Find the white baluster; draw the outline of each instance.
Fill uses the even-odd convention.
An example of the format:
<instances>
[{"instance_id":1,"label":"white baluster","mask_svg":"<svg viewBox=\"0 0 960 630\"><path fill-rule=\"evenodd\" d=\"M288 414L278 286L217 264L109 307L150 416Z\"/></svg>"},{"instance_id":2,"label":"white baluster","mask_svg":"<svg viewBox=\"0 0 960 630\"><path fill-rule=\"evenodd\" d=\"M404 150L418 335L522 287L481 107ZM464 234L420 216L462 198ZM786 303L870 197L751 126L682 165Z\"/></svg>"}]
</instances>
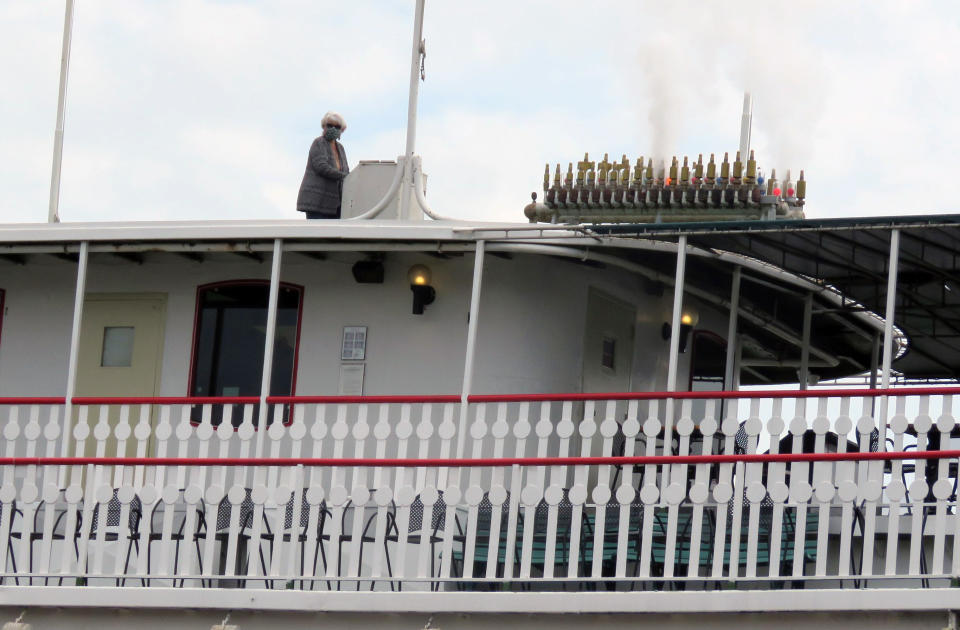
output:
<instances>
[{"instance_id":1,"label":"white baluster","mask_svg":"<svg viewBox=\"0 0 960 630\"><path fill-rule=\"evenodd\" d=\"M301 463L294 470L293 488L295 493L289 543L288 566L287 574L292 575L300 575L301 572L296 569L295 561L299 557L296 551L301 542L301 528L304 517L309 518L309 508L305 500L305 495L307 487L306 471ZM287 433L291 441L291 457L295 459L300 458L304 439L307 430L304 420L305 409L301 404L291 408L293 415L293 421L288 428ZM303 516L302 512L305 506L308 510L308 514Z\"/></svg>"},{"instance_id":2,"label":"white baluster","mask_svg":"<svg viewBox=\"0 0 960 630\"><path fill-rule=\"evenodd\" d=\"M780 576L780 567L784 509L784 502L789 498L789 489L784 480L787 467L786 463L771 463L768 467L767 491L773 504L771 515L770 528L769 567L768 573L770 577ZM767 429L769 436L771 454L779 454L781 436L786 428L782 412L782 399L773 399L771 417L767 424Z\"/></svg>"},{"instance_id":3,"label":"white baluster","mask_svg":"<svg viewBox=\"0 0 960 630\"><path fill-rule=\"evenodd\" d=\"M376 517L374 537L373 559L371 569L371 576L375 578L383 577L383 567L386 561L386 552L385 543L388 518L388 508L393 499L393 492L388 485L375 490L372 497L376 508Z\"/></svg>"},{"instance_id":4,"label":"white baluster","mask_svg":"<svg viewBox=\"0 0 960 630\"><path fill-rule=\"evenodd\" d=\"M337 500L332 505L332 523L336 537L332 532L330 540L332 547L328 569L328 577L340 576L340 571L342 545L340 539L344 522L344 512L346 508L346 503L350 498L350 492L346 486L345 478L346 474L342 466L335 466L331 468L332 482L330 495L331 501ZM331 428L330 435L333 440L333 458L338 459L343 458L344 442L349 433L349 428L345 421L346 409L344 405L337 405L337 413L336 420Z\"/></svg>"},{"instance_id":5,"label":"white baluster","mask_svg":"<svg viewBox=\"0 0 960 630\"><path fill-rule=\"evenodd\" d=\"M0 488L0 506L2 506L2 519L0 519L0 572L7 573L9 560L7 553L11 539L11 526L13 519L11 512L14 508L17 495L16 487L13 482L13 475L9 471L13 466L4 466L3 484Z\"/></svg>"},{"instance_id":6,"label":"white baluster","mask_svg":"<svg viewBox=\"0 0 960 630\"><path fill-rule=\"evenodd\" d=\"M873 564L877 511L877 504L882 494L882 481L884 462L875 463L862 461L858 465L858 494L856 500L862 504L863 517L862 528L861 575L868 576L873 574ZM860 436L860 453L870 452L872 436L878 423L873 414L880 415L878 400L873 397L864 397L862 415L857 424L857 430ZM878 443L878 451L887 450ZM878 439L882 441L883 437L878 433Z\"/></svg>"},{"instance_id":7,"label":"white baluster","mask_svg":"<svg viewBox=\"0 0 960 630\"><path fill-rule=\"evenodd\" d=\"M240 426L236 429L236 436L239 441L239 457L244 458L249 458L254 450L257 431L253 424L254 404L243 404L243 414ZM236 486L240 486L243 490L243 498L247 496L248 492L252 496L254 486L257 485L254 471L261 467L236 466L233 471L233 483L231 489ZM242 565L247 567L248 573L255 571L259 568L259 540L254 540L251 536L251 543L247 545L246 556L243 560ZM242 511L240 507L235 507L231 503L231 519L233 513ZM250 527L254 524L249 522Z\"/></svg>"},{"instance_id":8,"label":"white baluster","mask_svg":"<svg viewBox=\"0 0 960 630\"><path fill-rule=\"evenodd\" d=\"M130 414L130 405L126 404L120 406L119 419L112 432L116 442L116 449L114 455L118 457L125 457L127 453L126 443L132 433L132 431L129 420ZM128 470L133 471L124 466L115 466L114 471L113 486L118 488L126 483L132 483L132 473L130 479L126 479Z\"/></svg>"},{"instance_id":9,"label":"white baluster","mask_svg":"<svg viewBox=\"0 0 960 630\"><path fill-rule=\"evenodd\" d=\"M891 480L886 489L886 493L889 504L885 575L896 575L899 535L901 505L906 496L906 487L902 480L903 460L896 459L892 461ZM893 451L902 451L904 444L904 435L910 425L905 413L905 397L896 397L896 412L890 419L888 426L893 433L894 441Z\"/></svg>"},{"instance_id":10,"label":"white baluster","mask_svg":"<svg viewBox=\"0 0 960 630\"><path fill-rule=\"evenodd\" d=\"M855 481L856 475L856 466L854 462L837 462L833 468L835 472L833 480L837 488L837 494L841 504L841 522L838 576L850 576L850 558L854 523L853 518L854 503L858 493L858 488ZM851 401L849 397L841 398L840 412L835 424L835 428L838 436L838 452L846 452L849 433L853 430L853 422L850 415L850 407Z\"/></svg>"},{"instance_id":11,"label":"white baluster","mask_svg":"<svg viewBox=\"0 0 960 630\"><path fill-rule=\"evenodd\" d=\"M436 559L431 557L432 547L431 541L433 530L432 526L434 507L438 500L439 496L438 490L430 485L426 485L419 494L423 508L418 563L416 574L417 578L435 577L431 570L431 562ZM449 562L449 556L444 556L443 562Z\"/></svg>"},{"instance_id":12,"label":"white baluster","mask_svg":"<svg viewBox=\"0 0 960 630\"><path fill-rule=\"evenodd\" d=\"M369 502L371 498L371 489L367 481L367 469L363 467L353 467L353 502L354 506L350 564L349 575L358 577L362 575L363 568L360 564L362 553L363 541L368 516L364 508ZM365 455L366 440L370 431L367 421L367 405L360 405L358 409L358 417L352 431L355 449L355 458L362 459ZM408 414L407 423L412 430Z\"/></svg>"},{"instance_id":13,"label":"white baluster","mask_svg":"<svg viewBox=\"0 0 960 630\"><path fill-rule=\"evenodd\" d=\"M606 513L607 507L611 500L610 477L611 466L607 465L598 466L597 485L593 492L593 498L595 505L595 518L592 575L596 579L602 576L604 547L604 541L606 534ZM601 456L611 456L613 440L619 430L619 426L616 420L616 401L607 401L605 407L605 416L599 427L600 435L602 439L601 448ZM589 441L590 437L585 436L585 440ZM586 422L580 426L584 428Z\"/></svg>"},{"instance_id":14,"label":"white baluster","mask_svg":"<svg viewBox=\"0 0 960 630\"><path fill-rule=\"evenodd\" d=\"M136 565L136 575L144 579L148 574L148 562L152 533L152 519L154 507L160 499L160 491L153 484L139 485L135 484L134 487L140 498L142 513L139 525L140 533L139 546ZM135 478L142 478L142 466L138 466Z\"/></svg>"},{"instance_id":15,"label":"white baluster","mask_svg":"<svg viewBox=\"0 0 960 630\"><path fill-rule=\"evenodd\" d=\"M174 509L173 505L181 494L180 488L182 487L182 497L185 504L185 518L183 528L183 539L179 546L179 557L176 564L178 568L177 574L183 579L196 575L200 573L197 566L201 558L196 558L198 551L193 540L199 529L197 521L198 511L203 515L208 535L211 529L216 530L216 505L211 511L210 506L203 503L203 488L184 477L181 485L169 485L164 488L164 499L167 504L165 511L172 513ZM209 564L204 564L202 573L208 575L213 573ZM166 533L167 524L165 520L164 525L164 537ZM174 574L171 567L170 575Z\"/></svg>"},{"instance_id":16,"label":"white baluster","mask_svg":"<svg viewBox=\"0 0 960 630\"><path fill-rule=\"evenodd\" d=\"M836 487L833 478L833 464L828 462L816 462L814 466L814 498L819 502L818 511L818 530L816 544L816 555L815 574L819 577L826 577L826 565L828 557L830 505L836 493ZM818 414L813 423L813 428L816 435L815 450L818 454L826 452L825 436L830 431L830 423L827 413L827 398L820 398L818 404ZM845 449L846 435L837 435L838 444L843 443Z\"/></svg>"},{"instance_id":17,"label":"white baluster","mask_svg":"<svg viewBox=\"0 0 960 630\"><path fill-rule=\"evenodd\" d=\"M809 464L804 462L791 462L790 467L790 490L789 501L794 504L794 541L784 541L784 545L794 544L792 576L801 576L803 572L803 561L805 544L807 504L812 496L812 488L808 480ZM806 416L807 399L799 398L794 400L795 406L795 415L790 425L790 430L792 441L792 453L797 454L802 452L804 439L808 426Z\"/></svg>"},{"instance_id":18,"label":"white baluster","mask_svg":"<svg viewBox=\"0 0 960 630\"><path fill-rule=\"evenodd\" d=\"M739 576L740 552L740 542L742 534L743 504L746 487L746 465L742 462L737 462L734 467L733 478L733 487L730 538L730 551L728 574L731 578ZM740 432L739 420L741 403L746 407L747 400L729 400L730 413L725 426L729 427L737 425L733 440L736 446L736 433ZM746 449L749 453L750 436L748 432ZM735 452L736 448L728 448L728 452Z\"/></svg>"},{"instance_id":19,"label":"white baluster","mask_svg":"<svg viewBox=\"0 0 960 630\"><path fill-rule=\"evenodd\" d=\"M914 480L909 487L912 514L911 523L909 561L908 567L909 575L915 576L921 574L920 559L923 550L923 531L925 520L925 502L929 489L925 476L925 471L927 460L917 459L914 462ZM914 428L917 434L917 451L927 451L929 444L929 432L933 426L933 422L929 414L929 396L921 396L919 402L919 413L914 422Z\"/></svg>"},{"instance_id":20,"label":"white baluster","mask_svg":"<svg viewBox=\"0 0 960 630\"><path fill-rule=\"evenodd\" d=\"M414 428L411 419L411 405L407 403L401 404L401 418L394 430L394 434L397 439L397 458L404 459L408 457L409 440L413 434ZM409 483L407 479L409 471L405 469L396 470L394 482L394 492L398 491L400 487Z\"/></svg>"},{"instance_id":21,"label":"white baluster","mask_svg":"<svg viewBox=\"0 0 960 630\"><path fill-rule=\"evenodd\" d=\"M718 482L713 489L713 497L716 504L716 526L714 547L715 551L713 562L712 573L714 579L719 579L723 577L723 552L726 542L727 515L730 501L734 496L734 489L731 478L733 473L734 464L728 464L719 465L719 477ZM725 417L720 426L723 441L722 454L735 454L735 435L739 428L736 413L737 405L735 400L729 400L724 406ZM731 563L735 554L732 550L736 548L731 540ZM731 538L735 529L732 525Z\"/></svg>"},{"instance_id":22,"label":"white baluster","mask_svg":"<svg viewBox=\"0 0 960 630\"><path fill-rule=\"evenodd\" d=\"M308 558L310 562L304 562L302 575L313 577L324 558L322 534L318 529L322 521L324 528L329 524L327 520L325 499L327 494L323 479L323 469L319 467L310 467L309 486L306 495L310 510L306 540L306 550L313 550L313 556ZM328 433L328 429L325 418L326 405L318 405L314 411L314 421L310 429L310 437L312 441L312 452L311 457L317 459L322 457L325 440ZM337 544L334 539L330 538L331 544ZM324 575L328 567L324 566ZM311 589L315 585L311 582Z\"/></svg>"},{"instance_id":23,"label":"white baluster","mask_svg":"<svg viewBox=\"0 0 960 630\"><path fill-rule=\"evenodd\" d=\"M544 491L544 499L547 506L546 542L543 574L545 578L553 578L556 561L557 537L559 525L559 505L564 497L564 489L566 482L563 466L551 466L549 470L549 484ZM549 401L543 401L540 407L540 419L536 426L536 432L538 439L538 457L545 457L549 455L548 448L550 439L554 433L554 427L550 417L551 411L551 405ZM567 450L567 440L561 440L559 456L566 456ZM529 431L528 423L524 430L524 438ZM491 532L491 546L494 539ZM569 563L569 548L567 562Z\"/></svg>"},{"instance_id":24,"label":"white baluster","mask_svg":"<svg viewBox=\"0 0 960 630\"><path fill-rule=\"evenodd\" d=\"M132 485L122 485L117 488L116 497L120 504L120 512L116 540L114 546L115 551L113 573L126 577L129 570L129 556L134 550L131 537L132 533L130 527L132 503L137 493Z\"/></svg>"},{"instance_id":25,"label":"white baluster","mask_svg":"<svg viewBox=\"0 0 960 630\"><path fill-rule=\"evenodd\" d=\"M709 498L710 464L697 464L696 469L694 483L689 492L689 498L693 504L690 529L691 533L689 566L688 571L688 577L698 577L700 572L700 566L702 538L704 505ZM701 450L701 455L711 455L714 435L718 427L718 423L715 416L716 412L717 400L706 400L704 417L700 422L699 428L702 437ZM632 443L628 440L628 447Z\"/></svg>"},{"instance_id":26,"label":"white baluster","mask_svg":"<svg viewBox=\"0 0 960 630\"><path fill-rule=\"evenodd\" d=\"M171 407L167 405L160 406L160 420L155 430L155 449L157 458L163 458L167 456L169 446L168 442L173 433L173 429L170 421ZM156 466L155 485L159 488L164 488L167 467L163 466Z\"/></svg>"},{"instance_id":27,"label":"white baluster","mask_svg":"<svg viewBox=\"0 0 960 630\"><path fill-rule=\"evenodd\" d=\"M667 505L667 524L664 557L664 578L672 578L674 574L674 566L676 555L677 534L680 505L686 497L687 472L688 466L684 464L672 466L670 482L664 493ZM684 457L690 455L690 436L695 428L691 415L691 402L688 398L681 402L681 416L673 429L679 437L678 455Z\"/></svg>"},{"instance_id":28,"label":"white baluster","mask_svg":"<svg viewBox=\"0 0 960 630\"><path fill-rule=\"evenodd\" d=\"M97 505L97 518L87 524L85 528L95 527L95 543L93 549L93 561L90 576L104 576L103 564L106 547L106 536L108 525L110 504L114 496L113 489L109 483L97 482L93 495ZM80 557L85 558L86 554ZM100 413L104 413L103 408ZM102 468L97 465L97 469Z\"/></svg>"},{"instance_id":29,"label":"white baluster","mask_svg":"<svg viewBox=\"0 0 960 630\"><path fill-rule=\"evenodd\" d=\"M47 422L44 427L43 432L43 436L46 443L44 453L46 457L54 457L59 453L58 446L58 442L61 436L61 431L59 413L60 410L59 406L49 406ZM64 466L48 466L46 469L45 478L51 483L55 484L58 490L66 488L67 474L67 468Z\"/></svg>"},{"instance_id":30,"label":"white baluster","mask_svg":"<svg viewBox=\"0 0 960 630\"><path fill-rule=\"evenodd\" d=\"M37 482L35 466L30 466L25 470L20 490L20 499L17 507L22 511L21 534L20 539L13 552L17 557L18 572L26 573L30 567L30 557L31 537L29 533L32 529L41 496ZM28 584L34 584L31 577ZM7 514L11 519L13 515Z\"/></svg>"},{"instance_id":31,"label":"white baluster","mask_svg":"<svg viewBox=\"0 0 960 630\"><path fill-rule=\"evenodd\" d=\"M418 459L426 459L430 457L430 448L431 442L434 432L434 427L432 421L432 405L428 404L423 404L421 414L421 419L416 428L416 434L419 441L419 446ZM420 489L424 486L426 479L426 467L416 467L416 476L414 487ZM397 470L397 474L403 476L405 482L408 474L406 470ZM379 475L379 467L375 474Z\"/></svg>"},{"instance_id":32,"label":"white baluster","mask_svg":"<svg viewBox=\"0 0 960 630\"><path fill-rule=\"evenodd\" d=\"M273 419L267 430L267 436L270 440L269 445L269 458L275 459L280 457L283 440L286 435L286 428L283 422L283 404L276 404L273 409ZM270 467L268 471L268 479L267 483L269 487L274 488L280 483L289 484L289 479L279 479L280 475L285 475L288 471L287 469L281 470L276 467Z\"/></svg>"},{"instance_id":33,"label":"white baluster","mask_svg":"<svg viewBox=\"0 0 960 630\"><path fill-rule=\"evenodd\" d=\"M581 525L582 502L586 499L585 486L582 500L575 506L571 497L573 490L569 483L569 467L565 465L554 468L556 474L554 484L568 487L567 494L567 499L570 504L570 523L568 553L567 577L577 577L579 557L579 545ZM570 439L574 433L574 425L572 419L572 402L566 401L561 404L561 418L555 429L556 436L559 440L559 457L566 457L570 456ZM549 408L545 411L549 415Z\"/></svg>"},{"instance_id":34,"label":"white baluster","mask_svg":"<svg viewBox=\"0 0 960 630\"><path fill-rule=\"evenodd\" d=\"M453 447L453 440L456 435L457 427L453 420L454 414L456 407L454 403L448 403L444 405L443 421L438 428L438 435L441 441L440 446L440 458L448 460L451 456L451 451ZM445 467L436 471L437 487L446 487L449 475L449 469Z\"/></svg>"},{"instance_id":35,"label":"white baluster","mask_svg":"<svg viewBox=\"0 0 960 630\"><path fill-rule=\"evenodd\" d=\"M467 524L463 563L463 577L472 579L476 545L478 514L478 507L483 497L483 490L480 484L481 469L477 467L472 467L469 472L469 484L464 497L468 505ZM488 430L485 421L485 406L481 406L477 411L475 424L471 427L472 447L472 458L482 458L483 440ZM506 405L501 402L498 406L497 419L493 426L492 434L495 440L495 448L502 443L509 429L506 419ZM488 556L487 562L497 561Z\"/></svg>"},{"instance_id":36,"label":"white baluster","mask_svg":"<svg viewBox=\"0 0 960 630\"><path fill-rule=\"evenodd\" d=\"M930 573L949 573L944 552L946 535L948 502L953 492L953 485L949 473L950 459L942 458L937 463L938 471L937 480L932 490L937 501L934 525L934 542L932 563L929 569ZM940 450L950 450L951 434L955 426L955 421L951 412L952 396L946 395L942 397L941 415L937 418L937 429L940 435Z\"/></svg>"},{"instance_id":37,"label":"white baluster","mask_svg":"<svg viewBox=\"0 0 960 630\"><path fill-rule=\"evenodd\" d=\"M468 506L467 521L466 525L463 573L464 577L473 577L473 570L478 514L478 507L484 493L480 485L481 469L474 467L468 471L469 478L467 490L465 496ZM488 427L485 420L486 410L486 405L480 405L477 409L474 423L470 427L471 449L471 457L477 459L483 456L484 439L488 433ZM506 410L506 405L501 403L498 407L498 416L494 426L498 428L500 434L505 435L508 428L505 420ZM451 522L445 522L445 530L456 525ZM474 501L479 495L479 500Z\"/></svg>"},{"instance_id":38,"label":"white baluster","mask_svg":"<svg viewBox=\"0 0 960 630\"><path fill-rule=\"evenodd\" d=\"M15 484L16 480L16 471L14 465L3 465L3 485L0 489L0 506L2 506L2 512L0 520L0 562L0 572L7 573L8 559L7 553L11 539L11 526L15 517L13 510L16 503L17 492ZM20 432L18 420L19 408L14 405L9 407L7 422L4 426L3 435L5 442L5 457L15 457L16 439Z\"/></svg>"},{"instance_id":39,"label":"white baluster","mask_svg":"<svg viewBox=\"0 0 960 630\"><path fill-rule=\"evenodd\" d=\"M270 500L275 498L274 489L265 485L267 477L262 469L263 467L257 466L261 471L254 479L260 479L259 483L255 481L250 494L253 513L249 518L251 519L250 538L247 575L251 577L266 576L266 567L261 566L261 562L266 563L269 559L261 555L263 547L263 532L265 504Z\"/></svg>"},{"instance_id":40,"label":"white baluster","mask_svg":"<svg viewBox=\"0 0 960 630\"><path fill-rule=\"evenodd\" d=\"M64 497L67 503L67 508L64 532L68 535L77 531L77 526L78 510L79 504L83 497L83 491L81 487L77 482L67 487L64 493ZM75 561L79 565L79 560L74 558L74 550L73 545L65 543L61 546L62 552L60 566L60 571L61 575L67 575L73 571L75 566ZM77 572L82 571L83 565L77 567ZM6 566L0 560L0 567ZM3 535L0 540L4 540L7 536Z\"/></svg>"},{"instance_id":41,"label":"white baluster","mask_svg":"<svg viewBox=\"0 0 960 630\"><path fill-rule=\"evenodd\" d=\"M148 456L147 450L152 431L150 423L152 409L152 405L142 404L140 408L139 420L133 429L133 437L137 440L136 453L136 457L143 458ZM149 477L151 467L143 466L138 466L135 468L134 481L134 486L142 486ZM146 505L144 507L146 516Z\"/></svg>"},{"instance_id":42,"label":"white baluster","mask_svg":"<svg viewBox=\"0 0 960 630\"><path fill-rule=\"evenodd\" d=\"M642 507L641 537L638 576L642 578L650 576L651 557L656 504L660 497L660 492L657 482L657 466L652 464L644 464L642 487L639 494ZM649 404L649 416L643 424L642 429L646 439L646 446L645 455L649 457L656 455L656 445L663 426L658 417L659 400L652 400Z\"/></svg>"},{"instance_id":43,"label":"white baluster","mask_svg":"<svg viewBox=\"0 0 960 630\"><path fill-rule=\"evenodd\" d=\"M762 481L762 464L756 463L748 463L743 466L744 482L744 490L743 494L748 504L747 549L745 572L746 578L755 578L757 574L756 569L758 549L759 545L760 515L762 501L766 498L767 491ZM744 423L744 431L747 436L747 454L754 454L758 452L759 435L763 430L763 423L760 417L760 399L751 399L749 416Z\"/></svg>"},{"instance_id":44,"label":"white baluster","mask_svg":"<svg viewBox=\"0 0 960 630\"><path fill-rule=\"evenodd\" d=\"M45 505L42 535L40 543L39 563L34 565L34 570L46 575L51 575L51 561L55 519L58 507L56 503L61 493L55 483L49 481L43 485L41 497Z\"/></svg>"}]
</instances>

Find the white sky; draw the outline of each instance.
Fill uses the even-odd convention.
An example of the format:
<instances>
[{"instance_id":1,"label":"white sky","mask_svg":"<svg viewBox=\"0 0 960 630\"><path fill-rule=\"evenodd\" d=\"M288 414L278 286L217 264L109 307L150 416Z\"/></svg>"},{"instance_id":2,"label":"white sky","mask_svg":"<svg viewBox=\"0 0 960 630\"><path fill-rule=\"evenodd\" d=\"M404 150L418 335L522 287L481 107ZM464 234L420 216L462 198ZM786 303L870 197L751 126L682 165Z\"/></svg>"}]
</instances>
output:
<instances>
[{"instance_id":1,"label":"white sky","mask_svg":"<svg viewBox=\"0 0 960 630\"><path fill-rule=\"evenodd\" d=\"M429 176L429 198L435 211L452 217L520 221L531 191L540 189L544 163L577 161L588 150L593 157L629 155L720 153L736 150L743 90L755 93L754 147L765 170L806 169L809 217L959 212L960 202L951 174L960 144L960 118L953 113L960 99L960 18L954 3L893 1L635 2L500 1L464 2L429 0L426 7L427 81L422 85L417 147ZM360 159L392 159L403 152L413 0L341 3L312 0L76 0L60 213L64 221L242 218L296 218L295 201L308 149L326 109L340 110L349 124L343 139L352 166ZM47 212L64 0L0 0L0 222L45 221Z\"/></svg>"}]
</instances>

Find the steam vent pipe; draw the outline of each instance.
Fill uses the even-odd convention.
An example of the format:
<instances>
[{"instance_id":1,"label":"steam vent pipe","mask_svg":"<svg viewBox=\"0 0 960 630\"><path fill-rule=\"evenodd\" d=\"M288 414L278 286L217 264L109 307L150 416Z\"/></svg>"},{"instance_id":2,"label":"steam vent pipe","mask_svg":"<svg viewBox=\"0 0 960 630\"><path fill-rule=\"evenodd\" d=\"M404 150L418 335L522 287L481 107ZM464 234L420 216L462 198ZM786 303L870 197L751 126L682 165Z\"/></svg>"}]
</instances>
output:
<instances>
[{"instance_id":1,"label":"steam vent pipe","mask_svg":"<svg viewBox=\"0 0 960 630\"><path fill-rule=\"evenodd\" d=\"M752 112L753 108L752 95L747 91L744 95L742 119L741 122L740 148L740 155L744 158L750 155L751 128L752 122Z\"/></svg>"}]
</instances>

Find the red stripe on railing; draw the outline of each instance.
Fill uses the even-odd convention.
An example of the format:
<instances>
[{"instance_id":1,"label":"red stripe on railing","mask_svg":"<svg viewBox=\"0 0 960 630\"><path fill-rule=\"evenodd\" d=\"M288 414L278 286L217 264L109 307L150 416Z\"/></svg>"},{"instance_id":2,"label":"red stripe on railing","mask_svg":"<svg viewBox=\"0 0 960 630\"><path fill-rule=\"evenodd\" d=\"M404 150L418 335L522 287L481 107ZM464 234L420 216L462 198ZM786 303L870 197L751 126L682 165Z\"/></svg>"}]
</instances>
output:
<instances>
[{"instance_id":1,"label":"red stripe on railing","mask_svg":"<svg viewBox=\"0 0 960 630\"><path fill-rule=\"evenodd\" d=\"M472 403L549 402L613 400L684 400L818 398L891 397L949 395L960 395L960 387L923 387L917 388L866 389L760 390L738 391L654 392L545 393L535 394L486 394L469 396L468 401ZM461 400L460 395L379 395L375 396L269 396L267 402L273 404L396 404L455 403ZM71 402L76 405L207 404L255 404L259 402L258 396L219 397L172 397L74 397ZM64 404L64 397L0 397L0 405L45 405Z\"/></svg>"},{"instance_id":2,"label":"red stripe on railing","mask_svg":"<svg viewBox=\"0 0 960 630\"><path fill-rule=\"evenodd\" d=\"M0 405L61 405L65 403L65 397L0 397Z\"/></svg>"},{"instance_id":3,"label":"red stripe on railing","mask_svg":"<svg viewBox=\"0 0 960 630\"><path fill-rule=\"evenodd\" d=\"M271 396L267 398L268 403L283 404L348 404L352 403L363 404L406 403L412 404L425 403L456 403L461 401L460 395L423 395L419 396L411 395L340 396L311 396Z\"/></svg>"},{"instance_id":4,"label":"red stripe on railing","mask_svg":"<svg viewBox=\"0 0 960 630\"><path fill-rule=\"evenodd\" d=\"M211 404L254 404L259 402L259 398L255 396L240 396L236 397L74 397L71 402L76 405L121 405L128 404L132 405L155 404L161 405L166 404L176 405Z\"/></svg>"},{"instance_id":5,"label":"red stripe on railing","mask_svg":"<svg viewBox=\"0 0 960 630\"><path fill-rule=\"evenodd\" d=\"M142 465L165 466L278 466L287 467L301 465L308 467L448 467L455 468L519 466L630 465L652 465L748 463L831 462L846 461L907 460L946 459L960 458L960 449L935 451L818 453L749 454L665 456L531 457L456 459L388 459L358 458L204 458L156 457L0 457L0 465Z\"/></svg>"},{"instance_id":6,"label":"red stripe on railing","mask_svg":"<svg viewBox=\"0 0 960 630\"><path fill-rule=\"evenodd\" d=\"M614 400L715 399L827 398L877 397L886 396L897 397L919 395L960 395L960 387L925 387L920 388L870 389L769 390L727 391L659 392L618 392L596 393L546 394L501 394L472 395L467 399L472 403L491 402L514 402Z\"/></svg>"}]
</instances>

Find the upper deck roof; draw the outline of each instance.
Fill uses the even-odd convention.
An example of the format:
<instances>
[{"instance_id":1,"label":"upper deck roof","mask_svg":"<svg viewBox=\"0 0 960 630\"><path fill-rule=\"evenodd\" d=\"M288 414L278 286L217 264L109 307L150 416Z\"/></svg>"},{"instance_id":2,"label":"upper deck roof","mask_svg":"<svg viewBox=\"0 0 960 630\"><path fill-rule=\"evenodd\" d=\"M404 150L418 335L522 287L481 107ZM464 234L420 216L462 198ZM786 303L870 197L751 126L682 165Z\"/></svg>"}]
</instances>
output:
<instances>
[{"instance_id":1,"label":"upper deck roof","mask_svg":"<svg viewBox=\"0 0 960 630\"><path fill-rule=\"evenodd\" d=\"M768 222L762 221L603 226L597 230L606 234L645 239L674 240L681 234L687 235L688 242L700 248L739 253L835 288L852 301L841 308L849 312L866 310L884 313L891 233L895 229L900 232L895 324L908 339L908 350L894 364L895 369L913 379L957 379L960 375L960 215L918 215L914 216L825 219Z\"/></svg>"},{"instance_id":2,"label":"upper deck roof","mask_svg":"<svg viewBox=\"0 0 960 630\"><path fill-rule=\"evenodd\" d=\"M774 291L760 283L748 283L743 289L746 299L796 332L803 326L797 319L796 296L812 291L817 295L816 312L834 321L835 329L819 331L842 345L864 370L872 340L880 331L879 321L869 313L884 313L890 232L899 228L901 239L896 324L909 340L908 349L893 366L908 378L959 378L960 361L960 215L836 219L616 225L558 225L464 221L306 221L302 220L0 224L0 256L15 257L33 253L70 252L82 241L90 242L92 251L178 251L209 248L268 250L273 239L282 239L291 247L318 244L348 248L363 243L470 249L477 239L498 245L536 244L577 249L600 265L602 256L615 257L607 261L642 267L654 281L670 283L677 237L686 234L693 256L688 263L688 289L709 292L720 309L728 296L733 267L746 264L752 273L780 287ZM849 362L841 368L823 371L824 379L856 371ZM784 368L781 375L768 368L762 371L775 381L788 380L790 369ZM763 337L765 327L754 322L755 337ZM784 356L767 358L784 363Z\"/></svg>"}]
</instances>

